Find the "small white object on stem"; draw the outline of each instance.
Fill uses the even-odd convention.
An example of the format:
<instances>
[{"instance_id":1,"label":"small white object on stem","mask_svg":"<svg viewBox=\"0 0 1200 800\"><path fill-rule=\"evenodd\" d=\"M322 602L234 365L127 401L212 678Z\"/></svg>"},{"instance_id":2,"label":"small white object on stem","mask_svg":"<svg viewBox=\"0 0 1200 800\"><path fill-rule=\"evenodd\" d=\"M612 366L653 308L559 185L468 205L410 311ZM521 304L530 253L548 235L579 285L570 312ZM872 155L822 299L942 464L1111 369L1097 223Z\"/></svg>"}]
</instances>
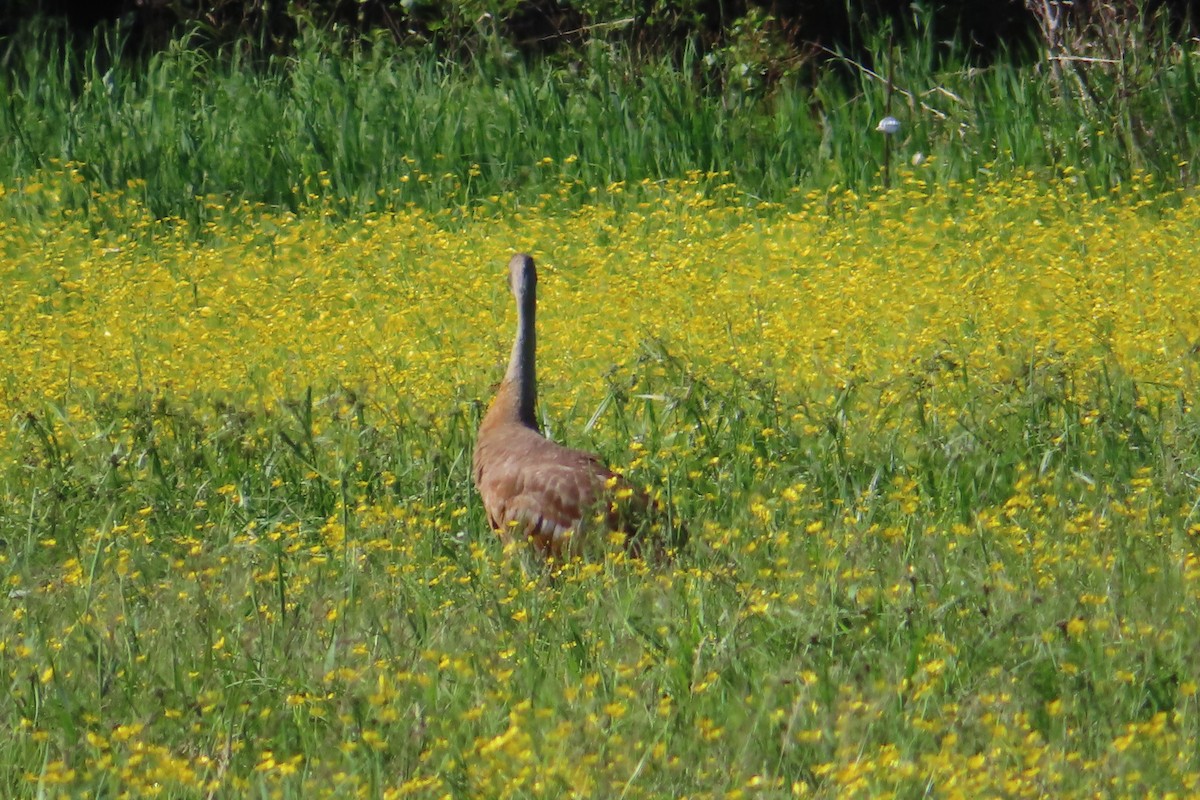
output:
<instances>
[{"instance_id":1,"label":"small white object on stem","mask_svg":"<svg viewBox=\"0 0 1200 800\"><path fill-rule=\"evenodd\" d=\"M875 130L889 136L893 135L899 132L901 128L901 124L899 120L893 116L889 115L880 120Z\"/></svg>"}]
</instances>

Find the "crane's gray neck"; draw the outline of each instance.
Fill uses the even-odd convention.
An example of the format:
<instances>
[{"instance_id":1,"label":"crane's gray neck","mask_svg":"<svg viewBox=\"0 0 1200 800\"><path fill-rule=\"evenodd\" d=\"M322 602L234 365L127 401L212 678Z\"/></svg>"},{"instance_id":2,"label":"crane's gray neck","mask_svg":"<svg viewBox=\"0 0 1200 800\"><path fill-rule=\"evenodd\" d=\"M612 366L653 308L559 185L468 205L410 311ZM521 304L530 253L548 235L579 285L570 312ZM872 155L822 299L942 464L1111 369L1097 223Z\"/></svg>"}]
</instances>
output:
<instances>
[{"instance_id":1,"label":"crane's gray neck","mask_svg":"<svg viewBox=\"0 0 1200 800\"><path fill-rule=\"evenodd\" d=\"M531 286L525 288L517 297L518 322L516 336L504 381L516 388L516 410L519 421L534 430L539 430L535 414L536 394L535 359L536 341L535 327L536 307L536 297Z\"/></svg>"}]
</instances>

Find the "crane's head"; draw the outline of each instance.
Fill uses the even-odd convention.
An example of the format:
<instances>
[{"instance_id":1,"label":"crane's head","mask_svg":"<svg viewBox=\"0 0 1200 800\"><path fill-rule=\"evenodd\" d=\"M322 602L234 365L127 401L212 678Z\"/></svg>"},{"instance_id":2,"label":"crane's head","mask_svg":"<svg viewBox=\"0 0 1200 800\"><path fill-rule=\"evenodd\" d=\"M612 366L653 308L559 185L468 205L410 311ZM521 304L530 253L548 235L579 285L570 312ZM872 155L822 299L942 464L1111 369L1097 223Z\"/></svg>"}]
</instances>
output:
<instances>
[{"instance_id":1,"label":"crane's head","mask_svg":"<svg viewBox=\"0 0 1200 800\"><path fill-rule=\"evenodd\" d=\"M512 292L518 300L534 296L536 281L536 271L533 258L529 255L524 253L518 253L512 257L509 263L509 285Z\"/></svg>"}]
</instances>

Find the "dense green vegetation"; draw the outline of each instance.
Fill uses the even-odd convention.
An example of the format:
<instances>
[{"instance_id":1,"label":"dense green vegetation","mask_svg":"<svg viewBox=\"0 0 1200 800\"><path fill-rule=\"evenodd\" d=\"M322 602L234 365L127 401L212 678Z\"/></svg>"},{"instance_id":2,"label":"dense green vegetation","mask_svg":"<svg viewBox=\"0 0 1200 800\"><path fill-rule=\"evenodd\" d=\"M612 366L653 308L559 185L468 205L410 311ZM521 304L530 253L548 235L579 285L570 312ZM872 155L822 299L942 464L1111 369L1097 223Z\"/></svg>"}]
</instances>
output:
<instances>
[{"instance_id":1,"label":"dense green vegetation","mask_svg":"<svg viewBox=\"0 0 1200 800\"><path fill-rule=\"evenodd\" d=\"M597 36L572 51L527 60L497 37L467 57L450 59L433 47L401 47L384 34L357 40L309 30L284 54L267 55L248 44L205 49L200 36L185 36L144 62L107 56L124 48L114 34L71 50L51 29L32 27L10 40L0 58L0 183L18 187L56 164L80 164L81 193L133 190L156 215L198 218L208 197L301 209L314 204L348 213L417 204L427 208L454 208L502 197L522 203L571 183L576 204L617 183L714 173L758 199L780 201L813 187L879 185L887 146L893 163L931 162L925 178L936 183L1035 171L1049 178L1069 167L1073 178L1100 192L1147 172L1161 184L1190 186L1200 139L1200 74L1196 44L1146 22L1105 35L1081 28L1073 57L1047 61L1027 50L976 68L963 41L937 39L918 15L914 28L894 34L886 29L865 33L867 58L857 62L826 51L791 59L754 20L720 47L705 50L692 43L666 56L643 55ZM904 126L893 142L874 130L889 109Z\"/></svg>"}]
</instances>

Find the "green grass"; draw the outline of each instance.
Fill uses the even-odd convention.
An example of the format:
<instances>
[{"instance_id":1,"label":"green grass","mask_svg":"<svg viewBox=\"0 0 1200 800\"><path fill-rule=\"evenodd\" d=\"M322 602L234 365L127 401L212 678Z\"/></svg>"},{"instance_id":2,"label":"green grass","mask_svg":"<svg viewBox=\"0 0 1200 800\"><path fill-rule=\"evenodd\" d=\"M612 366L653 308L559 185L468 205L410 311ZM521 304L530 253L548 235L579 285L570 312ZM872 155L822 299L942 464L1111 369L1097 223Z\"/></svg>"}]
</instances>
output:
<instances>
[{"instance_id":1,"label":"green grass","mask_svg":"<svg viewBox=\"0 0 1200 800\"><path fill-rule=\"evenodd\" d=\"M188 36L141 64L111 63L106 53L122 49L116 33L73 48L53 30L31 26L4 43L0 56L0 183L13 188L62 163L78 163L91 192L126 191L133 181L154 215L203 218L205 196L298 209L326 203L343 215L415 204L432 209L475 204L499 196L527 203L567 182L576 187L568 203L585 202L612 184L712 173L763 200L786 201L797 190L840 184L860 190L879 184L885 141L873 128L888 106L887 74L895 80L890 109L905 124L892 155L896 163L932 158L931 180L941 182L1035 171L1049 178L1068 166L1085 186L1104 191L1146 172L1165 185L1189 185L1200 138L1191 122L1200 112L1195 45L1152 30L1125 76L1092 69L1093 100L1076 97L1050 80L1046 65L1016 53L985 68L973 68L963 42L940 42L919 25L891 47L885 31L871 39L871 66L822 55L824 66L791 70L775 83L766 83L766 65L730 49L714 61L689 46L671 58L639 57L598 39L569 56L528 62L498 46L467 61L451 62L431 49L402 49L380 37L351 45L311 32L295 43L292 56L257 56L249 43L210 53Z\"/></svg>"},{"instance_id":2,"label":"green grass","mask_svg":"<svg viewBox=\"0 0 1200 800\"><path fill-rule=\"evenodd\" d=\"M947 429L921 416L928 391L948 378L933 364L887 409L922 420L915 439L880 439L850 387L832 401L772 394L770 387L717 375L721 390L696 382L665 351L651 347L627 381L675 406L663 427L644 409L613 396L614 436L636 435L654 455L666 430L691 429L699 439L669 463L652 454L646 472L674 475L677 512L698 528L695 546L663 574L620 563L571 566L555 574L502 554L489 536L467 472L476 413L429 420L407 409L398 414L347 397L303 398L265 419L228 406L198 417L184 405L150 398L99 404L86 424L47 411L21 422L21 464L8 472L3 530L10 593L0 667L9 681L11 737L0 748L0 787L14 799L64 786L112 797L125 785L141 795L157 782L168 797L204 797L208 789L289 797L355 790L373 798L409 779L432 782L419 796L679 796L726 796L760 776L761 794L919 791L933 776L999 792L1029 757L1050 765L1012 794L1082 795L1095 787L1079 759L1100 761L1115 794L1173 790L1194 780L1198 766L1148 727L1144 753L1115 762L1110 750L1129 724L1190 733L1195 725L1194 563L1183 578L1179 554L1193 551L1194 454L1200 450L1200 419L1172 408L1136 409L1132 382L1079 387L1069 401L1053 365L1038 365L996 397L997 386L969 390L964 419ZM797 404L811 415L815 435L782 421ZM865 784L823 770L854 767L857 753ZM972 774L964 765L974 753L988 765ZM1082 422L1082 406L1096 410L1099 422ZM888 769L887 747L905 767Z\"/></svg>"}]
</instances>

